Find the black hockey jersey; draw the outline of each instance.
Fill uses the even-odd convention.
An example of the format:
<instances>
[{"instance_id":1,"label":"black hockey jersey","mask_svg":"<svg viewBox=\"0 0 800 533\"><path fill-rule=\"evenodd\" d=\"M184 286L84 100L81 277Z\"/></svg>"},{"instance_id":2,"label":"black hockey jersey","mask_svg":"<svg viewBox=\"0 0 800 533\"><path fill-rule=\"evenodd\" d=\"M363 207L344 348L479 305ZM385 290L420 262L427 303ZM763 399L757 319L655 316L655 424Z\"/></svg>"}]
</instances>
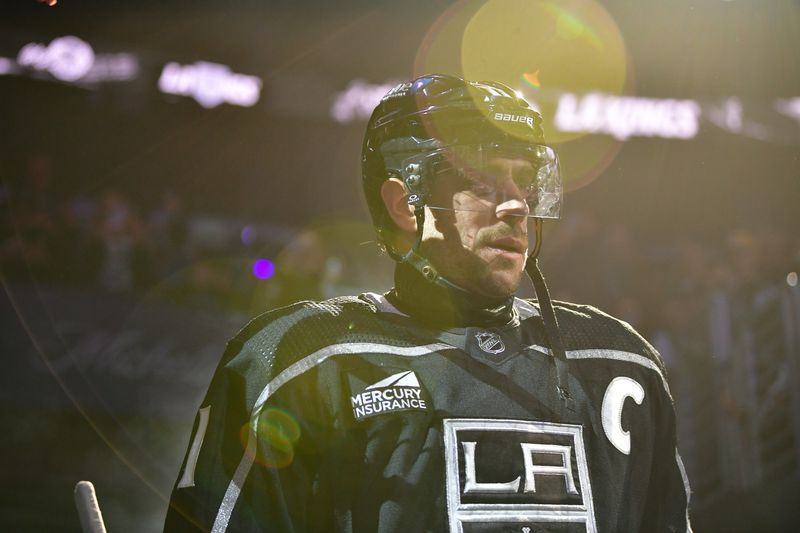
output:
<instances>
[{"instance_id":1,"label":"black hockey jersey","mask_svg":"<svg viewBox=\"0 0 800 533\"><path fill-rule=\"evenodd\" d=\"M569 365L569 386L575 402L569 409L557 394L555 370L536 302L514 299L513 320L501 327L429 328L399 311L383 295L369 294L320 302L304 302L262 315L230 342L197 417L190 446L172 496L164 531L369 532L632 532L689 531L688 486L677 450L674 411L660 356L626 324L590 307L554 302Z\"/></svg>"}]
</instances>

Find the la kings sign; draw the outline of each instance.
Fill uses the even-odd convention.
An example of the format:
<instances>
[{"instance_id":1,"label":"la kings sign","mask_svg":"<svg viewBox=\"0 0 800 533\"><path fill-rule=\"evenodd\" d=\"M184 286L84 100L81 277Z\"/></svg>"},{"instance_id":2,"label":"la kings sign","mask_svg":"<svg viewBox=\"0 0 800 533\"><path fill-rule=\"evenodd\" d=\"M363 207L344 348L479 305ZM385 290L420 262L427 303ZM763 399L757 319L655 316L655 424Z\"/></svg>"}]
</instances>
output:
<instances>
[{"instance_id":1,"label":"la kings sign","mask_svg":"<svg viewBox=\"0 0 800 533\"><path fill-rule=\"evenodd\" d=\"M597 531L587 463L581 426L577 425L511 420L483 419L445 419L444 424L447 494L450 533L466 533L503 530L537 531L549 524L571 525L589 533Z\"/></svg>"}]
</instances>

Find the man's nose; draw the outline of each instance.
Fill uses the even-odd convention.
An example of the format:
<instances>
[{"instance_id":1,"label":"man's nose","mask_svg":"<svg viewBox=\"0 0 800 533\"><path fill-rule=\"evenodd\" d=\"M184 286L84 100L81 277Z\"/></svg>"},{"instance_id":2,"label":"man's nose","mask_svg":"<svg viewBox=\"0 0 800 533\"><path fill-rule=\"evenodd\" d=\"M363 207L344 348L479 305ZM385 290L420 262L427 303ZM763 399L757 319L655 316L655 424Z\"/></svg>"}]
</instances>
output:
<instances>
[{"instance_id":1,"label":"man's nose","mask_svg":"<svg viewBox=\"0 0 800 533\"><path fill-rule=\"evenodd\" d=\"M500 195L496 209L496 216L501 219L505 217L516 216L526 216L531 212L525 196L517 185L511 180L502 191L498 191Z\"/></svg>"}]
</instances>

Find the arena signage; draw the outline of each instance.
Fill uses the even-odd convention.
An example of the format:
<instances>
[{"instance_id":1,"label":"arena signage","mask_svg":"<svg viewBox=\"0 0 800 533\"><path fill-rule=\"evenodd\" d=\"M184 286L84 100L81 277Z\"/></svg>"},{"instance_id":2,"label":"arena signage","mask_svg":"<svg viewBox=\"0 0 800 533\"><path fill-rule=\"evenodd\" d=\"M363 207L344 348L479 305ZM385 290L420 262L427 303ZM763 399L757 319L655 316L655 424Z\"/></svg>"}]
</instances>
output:
<instances>
[{"instance_id":1,"label":"arena signage","mask_svg":"<svg viewBox=\"0 0 800 533\"><path fill-rule=\"evenodd\" d=\"M557 130L568 132L579 132L611 135L620 140L638 136L687 139L695 137L698 133L702 107L695 100L663 99L609 95L595 92L582 95L561 93L557 101L554 123ZM361 80L353 80L345 90L335 95L330 111L331 118L341 123L348 123L358 120L367 120L375 106L394 85L391 81L383 84L371 84ZM494 120L517 121L528 120L521 117L515 118L497 112Z\"/></svg>"},{"instance_id":2,"label":"arena signage","mask_svg":"<svg viewBox=\"0 0 800 533\"><path fill-rule=\"evenodd\" d=\"M48 45L37 43L28 43L21 48L16 57L17 66L48 74L60 81L70 83L90 83L104 81L121 81L134 79L138 75L139 67L137 57L130 53L110 54L96 54L90 44L75 36L63 36L52 40Z\"/></svg>"},{"instance_id":3,"label":"arena signage","mask_svg":"<svg viewBox=\"0 0 800 533\"><path fill-rule=\"evenodd\" d=\"M610 134L621 141L636 136L692 139L698 132L701 109L700 105L692 100L660 99L608 95L599 93L591 93L581 96L569 93L565 93L560 96L554 122L560 131Z\"/></svg>"},{"instance_id":4,"label":"arena signage","mask_svg":"<svg viewBox=\"0 0 800 533\"><path fill-rule=\"evenodd\" d=\"M381 84L370 84L357 78L351 82L345 90L335 95L330 112L331 118L341 123L347 123L355 121L368 119L374 108L380 101L397 84L392 82Z\"/></svg>"},{"instance_id":5,"label":"arena signage","mask_svg":"<svg viewBox=\"0 0 800 533\"><path fill-rule=\"evenodd\" d=\"M190 65L182 65L172 62L165 65L161 73L158 84L160 90L164 93L192 97L202 106L206 108L212 108L224 103L246 107L251 107L259 101L262 85L262 80L255 76L233 73L227 65L199 61Z\"/></svg>"}]
</instances>

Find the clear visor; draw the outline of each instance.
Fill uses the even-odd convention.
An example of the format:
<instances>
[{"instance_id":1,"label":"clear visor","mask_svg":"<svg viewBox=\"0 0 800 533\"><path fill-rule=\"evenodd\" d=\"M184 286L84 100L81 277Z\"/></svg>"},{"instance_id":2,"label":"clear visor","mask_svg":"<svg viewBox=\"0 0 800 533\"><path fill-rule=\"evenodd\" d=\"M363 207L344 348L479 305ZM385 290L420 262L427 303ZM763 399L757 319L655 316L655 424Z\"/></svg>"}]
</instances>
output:
<instances>
[{"instance_id":1,"label":"clear visor","mask_svg":"<svg viewBox=\"0 0 800 533\"><path fill-rule=\"evenodd\" d=\"M444 187L449 191L466 193L474 198L475 202L459 203L458 209L476 211L495 207L512 199L524 201L528 207L527 213L520 213L521 216L556 219L560 217L562 200L562 184L558 159L554 150L548 146L524 143L491 144L446 146L423 154L418 154L403 161L401 173L412 195L418 194L425 199L423 203L433 209L454 209L453 205L439 200L435 190Z\"/></svg>"}]
</instances>

